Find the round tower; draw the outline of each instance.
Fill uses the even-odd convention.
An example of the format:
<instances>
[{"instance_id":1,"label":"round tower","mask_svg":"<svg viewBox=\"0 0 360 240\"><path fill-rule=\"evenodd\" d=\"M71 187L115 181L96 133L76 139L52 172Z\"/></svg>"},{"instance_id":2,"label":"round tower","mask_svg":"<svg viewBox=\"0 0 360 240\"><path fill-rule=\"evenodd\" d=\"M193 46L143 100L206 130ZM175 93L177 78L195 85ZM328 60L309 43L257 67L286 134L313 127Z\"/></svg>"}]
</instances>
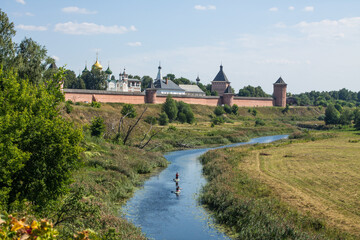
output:
<instances>
[{"instance_id":1,"label":"round tower","mask_svg":"<svg viewBox=\"0 0 360 240\"><path fill-rule=\"evenodd\" d=\"M286 107L286 91L287 85L283 80L281 77L273 84L274 86L274 90L273 94L274 100L274 106L285 107Z\"/></svg>"}]
</instances>

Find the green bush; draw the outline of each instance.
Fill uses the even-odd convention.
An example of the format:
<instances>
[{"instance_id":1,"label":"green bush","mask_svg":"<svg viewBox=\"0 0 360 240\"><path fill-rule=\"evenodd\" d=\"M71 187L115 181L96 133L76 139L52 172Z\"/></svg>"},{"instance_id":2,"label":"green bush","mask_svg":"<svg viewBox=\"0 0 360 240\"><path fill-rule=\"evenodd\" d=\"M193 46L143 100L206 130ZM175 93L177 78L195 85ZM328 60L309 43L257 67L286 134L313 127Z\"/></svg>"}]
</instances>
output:
<instances>
[{"instance_id":1,"label":"green bush","mask_svg":"<svg viewBox=\"0 0 360 240\"><path fill-rule=\"evenodd\" d=\"M257 118L255 121L255 126L264 126L265 124L265 122L261 119Z\"/></svg>"},{"instance_id":2,"label":"green bush","mask_svg":"<svg viewBox=\"0 0 360 240\"><path fill-rule=\"evenodd\" d=\"M148 116L143 120L149 124L153 125L157 123L157 118L152 116Z\"/></svg>"},{"instance_id":3,"label":"green bush","mask_svg":"<svg viewBox=\"0 0 360 240\"><path fill-rule=\"evenodd\" d=\"M238 109L239 109L238 105L234 104L233 104L231 108L232 113L235 115L239 114L238 113Z\"/></svg>"},{"instance_id":4,"label":"green bush","mask_svg":"<svg viewBox=\"0 0 360 240\"><path fill-rule=\"evenodd\" d=\"M231 114L232 113L232 109L229 105L225 104L223 108L224 108L224 110L227 114Z\"/></svg>"},{"instance_id":5,"label":"green bush","mask_svg":"<svg viewBox=\"0 0 360 240\"><path fill-rule=\"evenodd\" d=\"M164 112L162 112L159 117L159 124L163 126L168 125L169 121L169 119L166 113Z\"/></svg>"},{"instance_id":6,"label":"green bush","mask_svg":"<svg viewBox=\"0 0 360 240\"><path fill-rule=\"evenodd\" d=\"M92 120L90 127L91 135L92 136L100 137L104 132L105 130L105 126L103 118L99 117L94 117Z\"/></svg>"},{"instance_id":7,"label":"green bush","mask_svg":"<svg viewBox=\"0 0 360 240\"><path fill-rule=\"evenodd\" d=\"M73 110L73 107L69 101L66 101L65 103L65 107L66 113L70 114Z\"/></svg>"},{"instance_id":8,"label":"green bush","mask_svg":"<svg viewBox=\"0 0 360 240\"><path fill-rule=\"evenodd\" d=\"M135 118L137 115L137 113L133 105L131 104L125 104L122 109L121 112L121 113L124 117L125 115L129 118Z\"/></svg>"},{"instance_id":9,"label":"green bush","mask_svg":"<svg viewBox=\"0 0 360 240\"><path fill-rule=\"evenodd\" d=\"M221 116L219 116L214 118L210 121L215 125L219 125L224 123L225 121L223 117Z\"/></svg>"},{"instance_id":10,"label":"green bush","mask_svg":"<svg viewBox=\"0 0 360 240\"><path fill-rule=\"evenodd\" d=\"M165 102L162 106L162 109L166 114L169 120L169 122L171 122L177 118L178 110L176 102L174 99L172 99L171 95L168 95Z\"/></svg>"},{"instance_id":11,"label":"green bush","mask_svg":"<svg viewBox=\"0 0 360 240\"><path fill-rule=\"evenodd\" d=\"M222 106L218 106L214 109L214 113L216 116L220 116L224 114L224 110Z\"/></svg>"},{"instance_id":12,"label":"green bush","mask_svg":"<svg viewBox=\"0 0 360 240\"><path fill-rule=\"evenodd\" d=\"M91 103L91 107L96 108L100 108L101 107L101 103L100 102L92 101Z\"/></svg>"}]
</instances>

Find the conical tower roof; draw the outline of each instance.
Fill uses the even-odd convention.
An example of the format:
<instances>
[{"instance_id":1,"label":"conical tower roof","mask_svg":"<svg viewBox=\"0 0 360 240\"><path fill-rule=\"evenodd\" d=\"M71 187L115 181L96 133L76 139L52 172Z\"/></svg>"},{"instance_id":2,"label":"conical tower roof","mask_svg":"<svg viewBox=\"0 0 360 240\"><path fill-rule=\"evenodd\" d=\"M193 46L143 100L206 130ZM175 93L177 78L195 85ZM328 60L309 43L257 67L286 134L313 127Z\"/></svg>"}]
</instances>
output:
<instances>
[{"instance_id":1,"label":"conical tower roof","mask_svg":"<svg viewBox=\"0 0 360 240\"><path fill-rule=\"evenodd\" d=\"M277 84L286 84L282 78L283 77L279 77L279 79L274 83Z\"/></svg>"},{"instance_id":2,"label":"conical tower roof","mask_svg":"<svg viewBox=\"0 0 360 240\"><path fill-rule=\"evenodd\" d=\"M224 66L220 65L220 70L216 76L213 81L222 81L229 82L223 70L223 67Z\"/></svg>"}]
</instances>

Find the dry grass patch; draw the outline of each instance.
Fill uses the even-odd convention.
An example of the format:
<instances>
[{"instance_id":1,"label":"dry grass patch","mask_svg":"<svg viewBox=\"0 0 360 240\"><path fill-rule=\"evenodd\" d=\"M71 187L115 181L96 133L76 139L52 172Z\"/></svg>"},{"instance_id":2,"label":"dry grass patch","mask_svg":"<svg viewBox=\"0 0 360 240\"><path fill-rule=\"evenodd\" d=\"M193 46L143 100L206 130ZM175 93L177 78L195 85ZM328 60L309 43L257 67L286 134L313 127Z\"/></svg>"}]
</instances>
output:
<instances>
[{"instance_id":1,"label":"dry grass patch","mask_svg":"<svg viewBox=\"0 0 360 240\"><path fill-rule=\"evenodd\" d=\"M254 177L269 185L282 200L294 206L300 211L324 219L328 224L360 237L360 143L356 141L359 140L360 136L349 132L340 134L335 138L307 142L295 143L275 148L271 148L253 151L240 163L240 167Z\"/></svg>"}]
</instances>

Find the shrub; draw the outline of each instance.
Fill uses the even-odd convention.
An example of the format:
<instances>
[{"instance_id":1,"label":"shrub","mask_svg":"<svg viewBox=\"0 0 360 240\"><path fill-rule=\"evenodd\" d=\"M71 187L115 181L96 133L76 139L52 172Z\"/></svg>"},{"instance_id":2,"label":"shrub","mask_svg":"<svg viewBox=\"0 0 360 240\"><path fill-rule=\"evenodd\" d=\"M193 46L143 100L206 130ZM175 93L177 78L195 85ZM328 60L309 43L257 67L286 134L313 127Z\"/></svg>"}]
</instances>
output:
<instances>
[{"instance_id":1,"label":"shrub","mask_svg":"<svg viewBox=\"0 0 360 240\"><path fill-rule=\"evenodd\" d=\"M166 113L164 112L162 112L159 117L159 124L163 126L168 125L169 121L169 119Z\"/></svg>"},{"instance_id":2,"label":"shrub","mask_svg":"<svg viewBox=\"0 0 360 240\"><path fill-rule=\"evenodd\" d=\"M99 137L103 134L105 130L105 126L103 118L99 117L94 117L92 120L90 127L91 135L94 136Z\"/></svg>"},{"instance_id":3,"label":"shrub","mask_svg":"<svg viewBox=\"0 0 360 240\"><path fill-rule=\"evenodd\" d=\"M100 102L92 101L91 103L91 107L96 108L100 108L101 107L101 103Z\"/></svg>"},{"instance_id":4,"label":"shrub","mask_svg":"<svg viewBox=\"0 0 360 240\"><path fill-rule=\"evenodd\" d=\"M223 108L224 108L224 110L227 114L231 114L232 112L232 110L230 106L226 104L225 104Z\"/></svg>"},{"instance_id":5,"label":"shrub","mask_svg":"<svg viewBox=\"0 0 360 240\"><path fill-rule=\"evenodd\" d=\"M184 123L186 122L191 124L192 123L195 121L195 118L191 108L189 104L182 102L184 101L178 101L180 102L176 102L177 107L178 111L177 119L182 123Z\"/></svg>"},{"instance_id":6,"label":"shrub","mask_svg":"<svg viewBox=\"0 0 360 240\"><path fill-rule=\"evenodd\" d=\"M340 118L340 114L337 109L336 109L334 105L330 104L325 111L325 118L324 120L326 125L333 124L338 124Z\"/></svg>"},{"instance_id":7,"label":"shrub","mask_svg":"<svg viewBox=\"0 0 360 240\"><path fill-rule=\"evenodd\" d=\"M66 101L65 103L65 107L66 113L70 114L73 110L73 107L69 101Z\"/></svg>"},{"instance_id":8,"label":"shrub","mask_svg":"<svg viewBox=\"0 0 360 240\"><path fill-rule=\"evenodd\" d=\"M211 120L212 124L216 125L220 125L220 124L224 123L225 120L224 119L222 116L217 116L219 117L216 117Z\"/></svg>"},{"instance_id":9,"label":"shrub","mask_svg":"<svg viewBox=\"0 0 360 240\"><path fill-rule=\"evenodd\" d=\"M238 105L234 104L233 105L231 108L232 113L236 115L238 114L238 109L239 109Z\"/></svg>"},{"instance_id":10,"label":"shrub","mask_svg":"<svg viewBox=\"0 0 360 240\"><path fill-rule=\"evenodd\" d=\"M283 114L288 113L288 112L290 108L288 104L286 104L286 106L282 111Z\"/></svg>"},{"instance_id":11,"label":"shrub","mask_svg":"<svg viewBox=\"0 0 360 240\"><path fill-rule=\"evenodd\" d=\"M181 112L178 114L178 119L181 123L185 123L187 120L185 113Z\"/></svg>"},{"instance_id":12,"label":"shrub","mask_svg":"<svg viewBox=\"0 0 360 240\"><path fill-rule=\"evenodd\" d=\"M135 118L137 115L136 111L133 105L131 104L125 104L122 109L121 112L121 113L124 117L126 114L128 118Z\"/></svg>"},{"instance_id":13,"label":"shrub","mask_svg":"<svg viewBox=\"0 0 360 240\"><path fill-rule=\"evenodd\" d=\"M143 120L149 124L153 125L156 124L157 120L156 117L150 116L148 116Z\"/></svg>"},{"instance_id":14,"label":"shrub","mask_svg":"<svg viewBox=\"0 0 360 240\"><path fill-rule=\"evenodd\" d=\"M261 118L260 120L259 118L255 120L255 126L264 126L265 124L265 123Z\"/></svg>"},{"instance_id":15,"label":"shrub","mask_svg":"<svg viewBox=\"0 0 360 240\"><path fill-rule=\"evenodd\" d=\"M177 131L177 128L175 126L171 125L168 127L168 131Z\"/></svg>"},{"instance_id":16,"label":"shrub","mask_svg":"<svg viewBox=\"0 0 360 240\"><path fill-rule=\"evenodd\" d=\"M216 116L220 116L224 114L224 110L223 107L219 106L218 106L214 109L214 113Z\"/></svg>"}]
</instances>

